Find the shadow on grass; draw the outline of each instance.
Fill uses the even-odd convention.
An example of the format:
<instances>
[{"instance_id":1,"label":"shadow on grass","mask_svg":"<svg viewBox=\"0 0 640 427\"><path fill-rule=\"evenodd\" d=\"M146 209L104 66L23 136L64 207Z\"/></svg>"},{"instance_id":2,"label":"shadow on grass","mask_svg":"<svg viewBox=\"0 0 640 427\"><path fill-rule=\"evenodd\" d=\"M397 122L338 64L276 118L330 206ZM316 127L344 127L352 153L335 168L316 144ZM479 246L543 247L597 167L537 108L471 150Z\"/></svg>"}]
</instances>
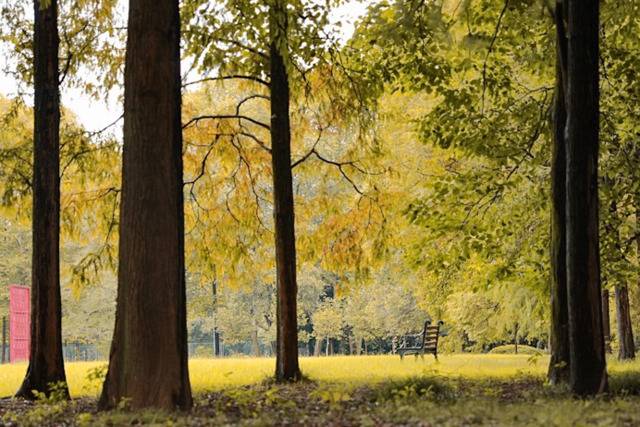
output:
<instances>
[{"instance_id":1,"label":"shadow on grass","mask_svg":"<svg viewBox=\"0 0 640 427\"><path fill-rule=\"evenodd\" d=\"M438 376L425 375L427 376L416 376L401 380L393 380L384 382L374 387L369 388L372 398L379 402L396 401L401 400L405 402L409 402L419 400L429 400L441 402L452 402L459 396L455 388L450 381Z\"/></svg>"},{"instance_id":2,"label":"shadow on grass","mask_svg":"<svg viewBox=\"0 0 640 427\"><path fill-rule=\"evenodd\" d=\"M615 372L610 375L609 380L610 393L617 396L633 395L637 396L640 395L640 371L627 371L623 372Z\"/></svg>"}]
</instances>

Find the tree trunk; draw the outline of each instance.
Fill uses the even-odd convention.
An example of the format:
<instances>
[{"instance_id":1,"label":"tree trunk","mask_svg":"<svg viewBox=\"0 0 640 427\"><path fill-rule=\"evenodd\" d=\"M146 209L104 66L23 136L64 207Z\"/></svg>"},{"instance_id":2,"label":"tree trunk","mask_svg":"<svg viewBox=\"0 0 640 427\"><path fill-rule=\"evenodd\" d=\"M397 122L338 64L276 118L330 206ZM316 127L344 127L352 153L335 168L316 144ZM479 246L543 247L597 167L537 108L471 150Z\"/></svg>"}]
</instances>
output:
<instances>
[{"instance_id":1,"label":"tree trunk","mask_svg":"<svg viewBox=\"0 0 640 427\"><path fill-rule=\"evenodd\" d=\"M287 24L285 0L274 0L270 7L270 23L271 123L272 164L274 203L275 243L277 286L277 343L275 376L277 381L298 381L301 377L298 359L297 319L297 293L294 207L290 146L291 141L289 109L290 97L289 84L285 57L287 53Z\"/></svg>"},{"instance_id":2,"label":"tree trunk","mask_svg":"<svg viewBox=\"0 0 640 427\"><path fill-rule=\"evenodd\" d=\"M551 170L551 246L550 250L551 260L551 326L550 337L551 357L548 372L548 378L551 384L569 383L569 355L568 310L566 273L566 143L565 139L566 117L565 91L566 85L566 58L567 44L564 20L565 16L565 6L562 2L558 1L555 8L556 36L556 77L554 103L552 121L553 132Z\"/></svg>"},{"instance_id":3,"label":"tree trunk","mask_svg":"<svg viewBox=\"0 0 640 427\"><path fill-rule=\"evenodd\" d=\"M599 245L598 192L599 112L599 0L567 0L569 5L568 22L567 89L566 93L567 117L567 274L570 356L570 388L577 395L591 395L607 390L607 380L602 321Z\"/></svg>"},{"instance_id":4,"label":"tree trunk","mask_svg":"<svg viewBox=\"0 0 640 427\"><path fill-rule=\"evenodd\" d=\"M518 334L519 326L517 322L514 327L514 352L517 356L518 352Z\"/></svg>"},{"instance_id":5,"label":"tree trunk","mask_svg":"<svg viewBox=\"0 0 640 427\"><path fill-rule=\"evenodd\" d=\"M212 335L213 343L213 357L220 357L220 338L217 325L217 279L214 279L212 283L212 305L213 329Z\"/></svg>"},{"instance_id":6,"label":"tree trunk","mask_svg":"<svg viewBox=\"0 0 640 427\"><path fill-rule=\"evenodd\" d=\"M621 360L630 360L635 358L635 349L633 333L631 320L628 290L627 286L617 286L615 289L615 295L617 316L617 320L619 343L619 351L618 358Z\"/></svg>"},{"instance_id":7,"label":"tree trunk","mask_svg":"<svg viewBox=\"0 0 640 427\"><path fill-rule=\"evenodd\" d=\"M611 347L611 336L610 313L610 308L609 299L610 297L609 290L603 288L602 293L602 305L603 327L603 331L605 346L605 352L609 354L612 352Z\"/></svg>"},{"instance_id":8,"label":"tree trunk","mask_svg":"<svg viewBox=\"0 0 640 427\"><path fill-rule=\"evenodd\" d=\"M260 357L260 348L258 336L258 332L257 325L254 325L254 330L252 331L251 338L251 347L252 355L256 357Z\"/></svg>"},{"instance_id":9,"label":"tree trunk","mask_svg":"<svg viewBox=\"0 0 640 427\"><path fill-rule=\"evenodd\" d=\"M188 351L187 347L184 242L183 182L181 119L180 33L178 0L131 0L129 4L128 36L125 67L124 137L117 307L115 327L108 370L99 404L101 409L114 408L125 397L132 408L154 407L168 410L191 408L192 402L187 365Z\"/></svg>"},{"instance_id":10,"label":"tree trunk","mask_svg":"<svg viewBox=\"0 0 640 427\"><path fill-rule=\"evenodd\" d=\"M34 66L34 146L33 169L32 255L31 322L31 333L29 366L23 382L15 396L31 399L35 398L34 391L50 394L52 385L68 397L62 349L60 275L59 262L60 214L60 145L59 140L60 118L59 83L59 64L58 60L59 42L57 23L57 0L49 0L45 8L42 0L34 0L34 40L33 44Z\"/></svg>"},{"instance_id":11,"label":"tree trunk","mask_svg":"<svg viewBox=\"0 0 640 427\"><path fill-rule=\"evenodd\" d=\"M2 318L2 351L1 364L5 364L6 360L6 356L7 330L7 325L6 318L4 315Z\"/></svg>"}]
</instances>

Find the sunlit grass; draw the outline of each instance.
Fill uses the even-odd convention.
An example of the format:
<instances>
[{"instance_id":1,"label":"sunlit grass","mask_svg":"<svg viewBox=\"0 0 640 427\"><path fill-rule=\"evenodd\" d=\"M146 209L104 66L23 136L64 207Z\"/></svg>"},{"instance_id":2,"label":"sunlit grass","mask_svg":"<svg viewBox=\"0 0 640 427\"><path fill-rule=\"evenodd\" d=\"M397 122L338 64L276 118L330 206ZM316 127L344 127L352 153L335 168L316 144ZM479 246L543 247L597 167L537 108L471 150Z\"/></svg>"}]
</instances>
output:
<instances>
[{"instance_id":1,"label":"sunlit grass","mask_svg":"<svg viewBox=\"0 0 640 427\"><path fill-rule=\"evenodd\" d=\"M526 355L493 355L464 354L448 355L440 355L439 363L429 356L423 360L410 357L400 360L398 356L343 356L312 358L301 358L301 367L304 374L312 380L359 385L423 375L436 375L452 378L464 378L481 380L487 378L506 378L524 375L544 375L547 368L548 356L533 357ZM224 388L258 383L273 374L275 361L269 358L229 358L227 359L194 359L190 361L190 374L193 393L217 390ZM100 381L90 381L87 376L92 370L106 366L106 362L75 362L66 364L67 379L73 396L97 395L101 386ZM9 396L18 388L26 370L26 363L25 364L0 365L0 396ZM611 360L609 364L609 372L615 377L621 378L638 375L640 371L640 362L621 363Z\"/></svg>"}]
</instances>

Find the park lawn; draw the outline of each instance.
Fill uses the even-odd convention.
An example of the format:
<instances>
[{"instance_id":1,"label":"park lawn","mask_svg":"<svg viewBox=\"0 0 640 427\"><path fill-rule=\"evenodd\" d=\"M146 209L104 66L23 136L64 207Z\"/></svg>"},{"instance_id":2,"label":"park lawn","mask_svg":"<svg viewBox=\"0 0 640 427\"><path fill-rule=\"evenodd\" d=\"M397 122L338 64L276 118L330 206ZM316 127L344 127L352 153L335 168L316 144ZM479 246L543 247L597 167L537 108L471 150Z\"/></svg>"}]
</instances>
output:
<instances>
[{"instance_id":1,"label":"park lawn","mask_svg":"<svg viewBox=\"0 0 640 427\"><path fill-rule=\"evenodd\" d=\"M275 360L266 358L198 359L190 361L191 382L195 397L195 407L190 415L119 411L95 415L95 397L99 391L100 380L94 378L104 369L105 363L71 363L66 366L72 396L81 397L70 404L41 404L26 408L0 404L0 423L18 421L18 425L128 425L135 424L158 425L270 425L287 423L297 425L551 425L640 425L640 362L620 363L612 360L609 364L612 391L608 396L586 400L575 399L562 390L545 386L544 379L548 361L547 356L455 354L441 356L439 363L428 357L424 360L408 358L402 361L396 356L343 356L300 359L302 369L309 381L294 385L276 385L266 380L273 371ZM0 390L4 396L16 389L25 370L25 365L0 365Z\"/></svg>"},{"instance_id":2,"label":"park lawn","mask_svg":"<svg viewBox=\"0 0 640 427\"><path fill-rule=\"evenodd\" d=\"M424 360L408 357L402 360L397 356L386 355L380 356L358 356L306 357L301 359L301 368L305 376L312 380L322 382L361 385L424 375L432 375L481 379L486 378L506 378L521 374L532 375L543 375L549 358L540 357L505 355L456 354L454 355L441 355L437 363L432 356L425 356ZM237 386L256 384L268 378L275 370L275 360L270 358L224 358L222 359L192 359L189 364L191 384L195 394ZM106 367L106 362L74 362L66 364L67 379L72 397L96 396L102 383L96 378ZM18 389L27 367L25 363L9 365L0 365L0 397L9 396Z\"/></svg>"}]
</instances>

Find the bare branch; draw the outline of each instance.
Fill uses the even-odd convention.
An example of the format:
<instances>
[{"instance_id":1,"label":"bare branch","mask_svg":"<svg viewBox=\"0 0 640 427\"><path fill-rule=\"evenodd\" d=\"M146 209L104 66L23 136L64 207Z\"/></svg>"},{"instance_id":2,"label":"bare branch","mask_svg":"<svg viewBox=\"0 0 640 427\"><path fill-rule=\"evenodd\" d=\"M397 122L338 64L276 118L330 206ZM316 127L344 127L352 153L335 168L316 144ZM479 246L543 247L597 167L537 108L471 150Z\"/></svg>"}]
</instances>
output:
<instances>
[{"instance_id":1,"label":"bare branch","mask_svg":"<svg viewBox=\"0 0 640 427\"><path fill-rule=\"evenodd\" d=\"M194 124L196 124L200 121L205 120L214 120L237 119L240 121L245 120L251 123L261 127L267 130L271 130L269 125L247 116L243 115L201 115L203 116L194 117L181 127L185 129Z\"/></svg>"},{"instance_id":2,"label":"bare branch","mask_svg":"<svg viewBox=\"0 0 640 427\"><path fill-rule=\"evenodd\" d=\"M269 96L257 94L253 94L243 99L237 104L236 109L236 114L239 115L241 107L247 102L254 99L261 99L269 101L271 99Z\"/></svg>"},{"instance_id":3,"label":"bare branch","mask_svg":"<svg viewBox=\"0 0 640 427\"><path fill-rule=\"evenodd\" d=\"M242 80L247 80L255 82L265 86L270 87L270 83L267 81L258 77L249 75L228 75L226 76L222 76L208 77L189 82L184 83L181 87L186 87L197 84L207 82L214 81L235 80L233 79Z\"/></svg>"}]
</instances>

